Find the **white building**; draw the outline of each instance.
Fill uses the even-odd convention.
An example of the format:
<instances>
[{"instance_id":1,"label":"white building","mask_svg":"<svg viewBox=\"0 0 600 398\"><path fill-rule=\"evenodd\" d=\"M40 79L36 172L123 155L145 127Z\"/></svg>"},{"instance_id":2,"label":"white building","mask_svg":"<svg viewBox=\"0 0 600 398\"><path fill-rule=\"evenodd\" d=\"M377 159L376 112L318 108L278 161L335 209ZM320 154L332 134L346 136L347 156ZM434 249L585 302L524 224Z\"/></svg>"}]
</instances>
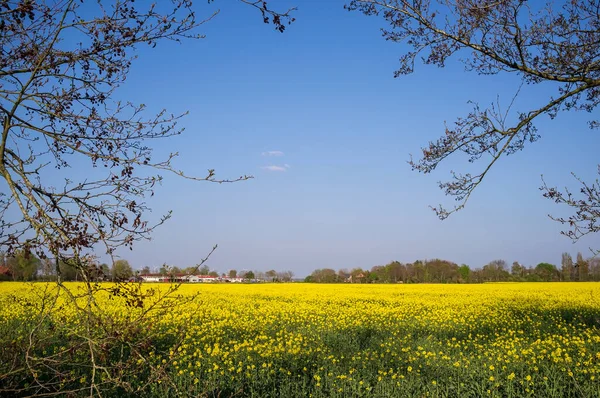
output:
<instances>
[{"instance_id":1,"label":"white building","mask_svg":"<svg viewBox=\"0 0 600 398\"><path fill-rule=\"evenodd\" d=\"M142 281L145 282L161 282L164 278L164 276L159 274L149 274L145 275L140 275L140 278L142 278Z\"/></svg>"},{"instance_id":2,"label":"white building","mask_svg":"<svg viewBox=\"0 0 600 398\"><path fill-rule=\"evenodd\" d=\"M220 278L207 275L191 275L186 277L188 282L195 283L201 283L216 282L220 281Z\"/></svg>"}]
</instances>

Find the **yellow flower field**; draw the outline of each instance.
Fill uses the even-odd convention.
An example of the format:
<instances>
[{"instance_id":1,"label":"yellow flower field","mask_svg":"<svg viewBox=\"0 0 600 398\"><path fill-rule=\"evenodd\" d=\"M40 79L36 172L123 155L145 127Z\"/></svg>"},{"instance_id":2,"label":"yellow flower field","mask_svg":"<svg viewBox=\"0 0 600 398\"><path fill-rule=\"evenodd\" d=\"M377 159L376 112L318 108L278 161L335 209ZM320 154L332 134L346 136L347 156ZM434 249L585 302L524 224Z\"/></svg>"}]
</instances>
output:
<instances>
[{"instance_id":1,"label":"yellow flower field","mask_svg":"<svg viewBox=\"0 0 600 398\"><path fill-rule=\"evenodd\" d=\"M328 285L297 284L210 285L181 285L179 305L167 308L151 308L156 296L150 296L140 305L126 305L123 297L101 292L95 296L99 316L97 338L105 344L135 342L126 355L121 348L118 355L106 348L106 361L128 361L129 366L140 366L140 371L119 373L128 386L102 395L193 396L328 396L403 397L408 396L493 397L563 397L600 396L600 283L519 283L467 285ZM84 334L86 324L67 298L61 296L51 307L51 315L40 322L39 293L45 284L2 283L0 287L0 340L2 348L0 385L15 382L7 374L16 370L7 357L23 355L30 345L30 330L37 324L38 340L30 350L38 356L63 355L61 350ZM69 376L62 381L64 389L90 385L91 378L102 383L110 381L115 373L93 374L84 366L68 369ZM169 383L151 377L159 370L168 376ZM146 284L143 289L166 290L167 285ZM87 345L81 344L78 364L85 360ZM150 321L134 327L144 310ZM72 283L71 291L82 287Z\"/></svg>"}]
</instances>

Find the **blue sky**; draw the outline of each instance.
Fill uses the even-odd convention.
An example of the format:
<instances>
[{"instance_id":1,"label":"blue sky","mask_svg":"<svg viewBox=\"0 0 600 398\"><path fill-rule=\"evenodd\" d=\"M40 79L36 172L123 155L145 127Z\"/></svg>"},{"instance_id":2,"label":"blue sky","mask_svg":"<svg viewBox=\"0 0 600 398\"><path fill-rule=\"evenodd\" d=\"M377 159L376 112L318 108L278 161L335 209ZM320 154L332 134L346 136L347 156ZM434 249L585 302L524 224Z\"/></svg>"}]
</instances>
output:
<instances>
[{"instance_id":1,"label":"blue sky","mask_svg":"<svg viewBox=\"0 0 600 398\"><path fill-rule=\"evenodd\" d=\"M227 1L198 5L205 16L220 7L221 13L201 29L208 36L202 40L159 44L155 50L142 49L126 83L117 93L123 98L147 104L151 112L164 108L174 113L190 111L181 124L187 131L181 136L160 142L155 153L159 157L175 151L181 153L175 165L191 174L202 175L211 167L223 178L253 175L253 180L226 185L192 182L167 175L163 186L149 202L156 217L172 208L173 218L154 233L152 241L138 243L133 250L120 253L136 268L166 263L183 267L195 264L216 244L220 246L209 262L212 269L290 270L302 277L317 268L365 268L395 260L407 262L428 258L443 258L477 268L497 258L533 265L543 261L559 264L562 251L588 254L588 246L600 247L598 236L591 236L576 244L559 235L560 227L546 216L564 211L540 195L541 173L551 185L575 187L570 171L588 179L596 177L598 132L587 129L588 113L561 114L554 122L546 118L536 122L543 138L520 153L502 159L471 198L467 208L442 223L427 206L441 203L452 206L452 199L444 197L436 182L448 178L451 170L468 170L465 158L452 158L430 176L412 172L406 160L444 132L444 124L470 111L469 99L486 106L498 98L507 105L520 84L515 75L481 76L467 72L455 58L444 69L418 64L414 74L393 79L403 46L382 40L379 30L384 21L343 10L344 1L297 1L296 22L282 35L261 22L260 16L248 7ZM528 110L554 92L551 86L524 87L515 109Z\"/></svg>"}]
</instances>

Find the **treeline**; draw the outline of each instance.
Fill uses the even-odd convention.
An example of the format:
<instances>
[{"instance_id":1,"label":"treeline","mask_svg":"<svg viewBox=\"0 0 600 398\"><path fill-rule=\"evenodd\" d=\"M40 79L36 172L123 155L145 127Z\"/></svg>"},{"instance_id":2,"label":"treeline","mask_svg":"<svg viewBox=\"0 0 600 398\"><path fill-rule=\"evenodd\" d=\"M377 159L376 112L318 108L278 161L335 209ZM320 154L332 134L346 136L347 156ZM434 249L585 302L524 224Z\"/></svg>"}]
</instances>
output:
<instances>
[{"instance_id":1,"label":"treeline","mask_svg":"<svg viewBox=\"0 0 600 398\"><path fill-rule=\"evenodd\" d=\"M164 264L159 269L153 270L146 266L139 270L134 270L127 260L119 259L110 266L105 263L100 264L92 261L82 264L86 271L86 275L94 281L116 281L139 280L139 275L157 274L165 276L188 275L192 274L226 278L242 278L250 281L254 280L274 282L291 282L295 274L291 271L281 271L270 270L265 272L245 270L239 271L232 269L227 273L219 273L211 269L206 265L181 268ZM0 251L0 281L55 281L59 273L62 281L82 281L83 273L71 264L61 261L57 265L54 259L48 258L40 259L35 254L20 250L9 256Z\"/></svg>"},{"instance_id":2,"label":"treeline","mask_svg":"<svg viewBox=\"0 0 600 398\"><path fill-rule=\"evenodd\" d=\"M81 270L65 261L60 261L57 265L55 260L51 258L40 259L32 253L22 250L10 255L0 252L0 281L56 281L59 273L62 281L79 281L83 280ZM86 270L86 275L94 281L105 281L128 280L134 275L134 271L127 261L122 259L114 262L112 267L105 263L101 264L93 262L88 262L82 265Z\"/></svg>"},{"instance_id":3,"label":"treeline","mask_svg":"<svg viewBox=\"0 0 600 398\"><path fill-rule=\"evenodd\" d=\"M514 261L510 267L504 260L494 260L480 268L472 269L467 265L440 259L420 260L410 263L392 262L386 265L375 266L370 269L355 268L351 270L343 269L335 270L330 268L318 269L305 278L305 282L328 283L472 283L518 281L600 281L600 258L592 258L584 259L582 254L578 253L575 260L567 253L563 253L560 266L548 263L542 263L528 267ZM62 261L57 265L54 259L40 259L33 254L23 251L18 251L10 256L0 252L0 280L25 281L41 280L46 281L56 280L58 272L64 281L82 281L82 272L69 263ZM147 266L140 271L135 271L126 260L121 259L114 262L112 266L90 262L85 264L86 274L96 281L106 281L129 280L137 275L152 273ZM290 271L280 272L273 270L265 271L237 271L233 269L226 274L222 273L222 277L278 282L292 282L294 274ZM218 272L209 270L208 266L181 268L164 265L158 270L158 274L169 275L193 273L202 275L219 276Z\"/></svg>"},{"instance_id":4,"label":"treeline","mask_svg":"<svg viewBox=\"0 0 600 398\"><path fill-rule=\"evenodd\" d=\"M575 262L569 253L563 253L560 267L549 263L542 263L528 267L514 261L511 267L503 260L495 260L477 269L472 269L466 264L459 265L453 262L441 259L421 260L410 263L403 263L394 261L386 265L373 266L370 270L359 268L350 270L344 269L336 270L328 268L315 270L309 276L305 278L305 282L327 283L474 283L520 281L540 282L545 281L600 281L600 258L594 258L584 259L581 253L577 254Z\"/></svg>"}]
</instances>

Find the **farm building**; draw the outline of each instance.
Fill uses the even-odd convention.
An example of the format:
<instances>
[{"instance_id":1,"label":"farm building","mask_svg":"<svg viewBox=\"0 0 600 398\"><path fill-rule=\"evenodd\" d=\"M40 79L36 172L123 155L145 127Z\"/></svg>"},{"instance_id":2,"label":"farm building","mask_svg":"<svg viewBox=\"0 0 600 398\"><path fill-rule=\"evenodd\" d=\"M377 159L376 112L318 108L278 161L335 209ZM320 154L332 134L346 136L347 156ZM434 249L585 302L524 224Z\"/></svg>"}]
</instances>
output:
<instances>
[{"instance_id":1,"label":"farm building","mask_svg":"<svg viewBox=\"0 0 600 398\"><path fill-rule=\"evenodd\" d=\"M221 281L221 278L207 275L199 275L177 274L172 275L156 274L143 274L139 276L143 282L185 282L196 283L217 282Z\"/></svg>"}]
</instances>

